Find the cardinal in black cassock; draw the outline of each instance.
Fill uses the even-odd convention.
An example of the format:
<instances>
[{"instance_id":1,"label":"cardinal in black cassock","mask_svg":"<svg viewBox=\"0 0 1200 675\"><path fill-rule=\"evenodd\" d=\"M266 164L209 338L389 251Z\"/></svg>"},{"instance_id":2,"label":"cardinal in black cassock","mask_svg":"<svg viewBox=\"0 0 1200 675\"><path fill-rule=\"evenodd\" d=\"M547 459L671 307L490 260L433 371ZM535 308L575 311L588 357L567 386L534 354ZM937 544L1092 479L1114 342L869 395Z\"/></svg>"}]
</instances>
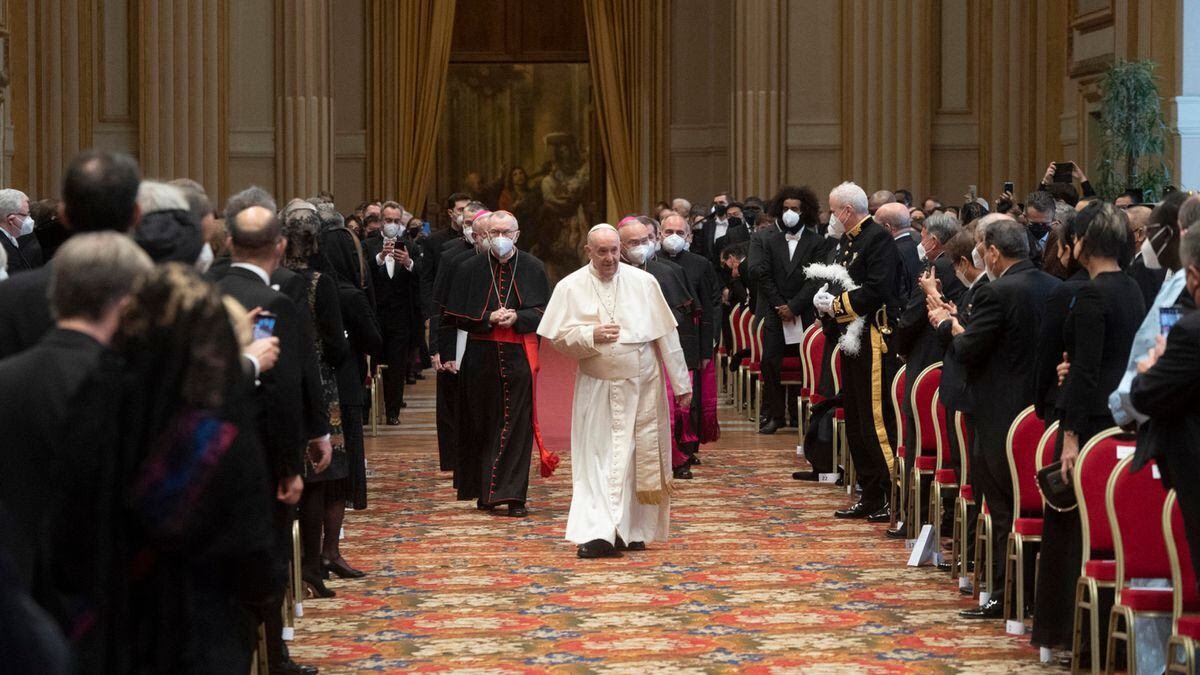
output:
<instances>
[{"instance_id":1,"label":"cardinal in black cassock","mask_svg":"<svg viewBox=\"0 0 1200 675\"><path fill-rule=\"evenodd\" d=\"M536 333L551 292L542 261L514 247L519 232L517 220L506 212L495 212L488 222L488 233L475 232L488 237L488 253L463 260L448 295L443 319L470 334L459 368L460 409L471 413L459 415L457 473L458 500L477 499L478 509L489 510L506 503L508 516L527 516L526 501L532 447L536 438L541 455L543 475L549 475L558 459L547 452L540 440L534 409L538 343Z\"/></svg>"}]
</instances>

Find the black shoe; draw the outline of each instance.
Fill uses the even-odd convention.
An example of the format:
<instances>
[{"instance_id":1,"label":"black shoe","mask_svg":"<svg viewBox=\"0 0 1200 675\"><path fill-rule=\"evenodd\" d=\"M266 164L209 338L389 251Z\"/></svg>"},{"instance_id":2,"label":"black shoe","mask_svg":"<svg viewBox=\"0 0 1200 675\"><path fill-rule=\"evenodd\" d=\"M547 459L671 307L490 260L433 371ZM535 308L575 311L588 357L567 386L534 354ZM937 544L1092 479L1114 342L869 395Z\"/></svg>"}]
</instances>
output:
<instances>
[{"instance_id":1,"label":"black shoe","mask_svg":"<svg viewBox=\"0 0 1200 675\"><path fill-rule=\"evenodd\" d=\"M894 528L888 529L885 534L888 538L897 539L907 539L908 535L906 526L904 523L900 523Z\"/></svg>"},{"instance_id":2,"label":"black shoe","mask_svg":"<svg viewBox=\"0 0 1200 675\"><path fill-rule=\"evenodd\" d=\"M302 575L302 582L305 588L305 598L331 598L336 596L336 592L326 587L321 578L308 575Z\"/></svg>"},{"instance_id":3,"label":"black shoe","mask_svg":"<svg viewBox=\"0 0 1200 675\"><path fill-rule=\"evenodd\" d=\"M503 514L508 517L523 518L528 516L528 511L524 504L525 503L509 503L507 511Z\"/></svg>"},{"instance_id":4,"label":"black shoe","mask_svg":"<svg viewBox=\"0 0 1200 675\"><path fill-rule=\"evenodd\" d=\"M849 519L865 519L878 511L878 507L869 505L861 501L859 501L851 507L847 509L837 511L833 514L836 518Z\"/></svg>"},{"instance_id":5,"label":"black shoe","mask_svg":"<svg viewBox=\"0 0 1200 675\"><path fill-rule=\"evenodd\" d=\"M947 572L947 573L951 571L952 567L951 563L947 562L939 562L936 566L938 570L943 572Z\"/></svg>"},{"instance_id":6,"label":"black shoe","mask_svg":"<svg viewBox=\"0 0 1200 675\"><path fill-rule=\"evenodd\" d=\"M630 551L637 552L646 550L645 543L640 541L633 541L626 544L620 536L618 535L615 540L615 548L619 551Z\"/></svg>"},{"instance_id":7,"label":"black shoe","mask_svg":"<svg viewBox=\"0 0 1200 675\"><path fill-rule=\"evenodd\" d=\"M884 504L881 508L873 512L867 516L867 522L872 523L885 523L891 521L891 513L888 505Z\"/></svg>"},{"instance_id":8,"label":"black shoe","mask_svg":"<svg viewBox=\"0 0 1200 675\"><path fill-rule=\"evenodd\" d=\"M693 475L689 467L685 464L673 469L673 475L674 479L689 480L693 479Z\"/></svg>"},{"instance_id":9,"label":"black shoe","mask_svg":"<svg viewBox=\"0 0 1200 675\"><path fill-rule=\"evenodd\" d=\"M399 408L404 409L408 407L408 406L407 402L403 401L402 400L399 404Z\"/></svg>"},{"instance_id":10,"label":"black shoe","mask_svg":"<svg viewBox=\"0 0 1200 675\"><path fill-rule=\"evenodd\" d=\"M410 375L406 377L406 384L409 385L415 385L417 381L416 377L412 375Z\"/></svg>"},{"instance_id":11,"label":"black shoe","mask_svg":"<svg viewBox=\"0 0 1200 675\"><path fill-rule=\"evenodd\" d=\"M417 380L425 380L426 378L423 372L418 371L413 377ZM423 367L427 368L430 366L425 366Z\"/></svg>"},{"instance_id":12,"label":"black shoe","mask_svg":"<svg viewBox=\"0 0 1200 675\"><path fill-rule=\"evenodd\" d=\"M792 474L792 478L795 480L808 481L818 481L820 476L814 471L797 471Z\"/></svg>"},{"instance_id":13,"label":"black shoe","mask_svg":"<svg viewBox=\"0 0 1200 675\"><path fill-rule=\"evenodd\" d=\"M273 675L315 675L319 672L318 667L298 664L290 659L283 661L269 664L269 672Z\"/></svg>"},{"instance_id":14,"label":"black shoe","mask_svg":"<svg viewBox=\"0 0 1200 675\"><path fill-rule=\"evenodd\" d=\"M477 501L477 505L476 506L477 510L482 511L489 512L494 510L495 506L486 504L481 501Z\"/></svg>"},{"instance_id":15,"label":"black shoe","mask_svg":"<svg viewBox=\"0 0 1200 675\"><path fill-rule=\"evenodd\" d=\"M597 539L578 546L577 551L578 558L591 559L611 557L620 557L620 553L614 545L602 539Z\"/></svg>"},{"instance_id":16,"label":"black shoe","mask_svg":"<svg viewBox=\"0 0 1200 675\"><path fill-rule=\"evenodd\" d=\"M767 421L759 430L758 433L765 435L771 435L777 432L782 426L782 421L777 419Z\"/></svg>"},{"instance_id":17,"label":"black shoe","mask_svg":"<svg viewBox=\"0 0 1200 675\"><path fill-rule=\"evenodd\" d=\"M964 596L974 596L974 591L973 586L969 585L959 589L960 594Z\"/></svg>"},{"instance_id":18,"label":"black shoe","mask_svg":"<svg viewBox=\"0 0 1200 675\"><path fill-rule=\"evenodd\" d=\"M985 605L972 609L960 611L959 616L965 619L998 619L1003 617L1003 609L1002 602L998 599L991 599Z\"/></svg>"},{"instance_id":19,"label":"black shoe","mask_svg":"<svg viewBox=\"0 0 1200 675\"><path fill-rule=\"evenodd\" d=\"M326 559L322 559L322 568L334 574L343 579L357 579L366 576L365 572L350 567L344 560L339 558L338 560L334 561Z\"/></svg>"},{"instance_id":20,"label":"black shoe","mask_svg":"<svg viewBox=\"0 0 1200 675\"><path fill-rule=\"evenodd\" d=\"M700 466L702 463L698 455L699 454L693 454L688 457L687 462L689 466Z\"/></svg>"},{"instance_id":21,"label":"black shoe","mask_svg":"<svg viewBox=\"0 0 1200 675\"><path fill-rule=\"evenodd\" d=\"M396 426L400 425L400 419L398 415L393 416L389 414L386 421L387 425L392 426Z\"/></svg>"}]
</instances>

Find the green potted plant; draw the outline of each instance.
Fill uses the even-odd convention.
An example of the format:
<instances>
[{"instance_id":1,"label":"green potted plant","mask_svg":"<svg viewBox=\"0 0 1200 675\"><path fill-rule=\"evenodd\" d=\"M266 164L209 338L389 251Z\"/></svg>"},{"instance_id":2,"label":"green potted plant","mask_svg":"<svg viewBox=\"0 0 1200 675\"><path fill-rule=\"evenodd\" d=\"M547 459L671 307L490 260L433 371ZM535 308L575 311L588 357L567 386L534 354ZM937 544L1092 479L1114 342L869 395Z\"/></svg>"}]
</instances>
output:
<instances>
[{"instance_id":1,"label":"green potted plant","mask_svg":"<svg viewBox=\"0 0 1200 675\"><path fill-rule=\"evenodd\" d=\"M1119 61L1108 70L1101 82L1102 96L1098 113L1102 134L1100 140L1100 157L1097 171L1099 195L1110 200L1130 188L1141 189L1147 202L1159 200L1170 179L1170 171L1165 158L1169 130L1164 120L1158 88L1154 73L1155 64L1152 60L1133 61Z\"/></svg>"}]
</instances>

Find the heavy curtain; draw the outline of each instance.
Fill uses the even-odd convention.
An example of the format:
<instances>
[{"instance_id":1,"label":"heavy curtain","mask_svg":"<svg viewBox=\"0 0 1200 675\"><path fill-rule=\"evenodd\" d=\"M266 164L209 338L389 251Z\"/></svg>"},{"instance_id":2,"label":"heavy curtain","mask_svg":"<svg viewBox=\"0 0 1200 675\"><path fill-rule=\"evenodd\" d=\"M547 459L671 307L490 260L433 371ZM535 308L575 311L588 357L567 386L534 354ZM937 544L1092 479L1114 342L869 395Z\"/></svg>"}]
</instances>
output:
<instances>
[{"instance_id":1,"label":"heavy curtain","mask_svg":"<svg viewBox=\"0 0 1200 675\"><path fill-rule=\"evenodd\" d=\"M601 142L609 174L609 203L618 212L609 214L610 220L631 212L647 212L652 201L661 198L666 183L664 170L667 120L663 90L666 46L662 38L666 24L664 0L584 0L589 46L590 66L594 87Z\"/></svg>"},{"instance_id":2,"label":"heavy curtain","mask_svg":"<svg viewBox=\"0 0 1200 675\"><path fill-rule=\"evenodd\" d=\"M368 113L368 184L373 198L394 198L415 214L421 213L432 177L439 120L444 102L456 0L369 0Z\"/></svg>"}]
</instances>

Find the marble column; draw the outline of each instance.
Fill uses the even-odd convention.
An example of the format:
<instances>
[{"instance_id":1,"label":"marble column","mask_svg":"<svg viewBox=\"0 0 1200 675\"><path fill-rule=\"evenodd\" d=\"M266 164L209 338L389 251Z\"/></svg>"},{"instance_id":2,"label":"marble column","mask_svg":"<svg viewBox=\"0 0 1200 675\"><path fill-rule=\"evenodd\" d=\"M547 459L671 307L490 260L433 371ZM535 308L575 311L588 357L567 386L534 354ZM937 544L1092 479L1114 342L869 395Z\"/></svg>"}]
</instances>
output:
<instances>
[{"instance_id":1,"label":"marble column","mask_svg":"<svg viewBox=\"0 0 1200 675\"><path fill-rule=\"evenodd\" d=\"M276 3L276 100L275 107L277 196L284 201L293 197L311 197L321 190L332 190L332 101L330 72L332 55L331 34L331 17L332 3L328 0L297 0Z\"/></svg>"},{"instance_id":2,"label":"marble column","mask_svg":"<svg viewBox=\"0 0 1200 675\"><path fill-rule=\"evenodd\" d=\"M226 32L223 28L226 0L141 0L138 5L139 29L137 33L139 62L139 158L144 176L167 180L179 177L189 177L201 183L212 196L224 194L223 175L225 165L228 91L222 91L225 66L222 60L229 51L221 46Z\"/></svg>"},{"instance_id":3,"label":"marble column","mask_svg":"<svg viewBox=\"0 0 1200 675\"><path fill-rule=\"evenodd\" d=\"M739 199L754 194L768 199L783 182L783 169L786 149L785 122L785 90L787 60L784 48L784 34L787 24L785 0L744 0L733 5L733 20L731 124L731 172L733 183L730 187Z\"/></svg>"}]
</instances>

